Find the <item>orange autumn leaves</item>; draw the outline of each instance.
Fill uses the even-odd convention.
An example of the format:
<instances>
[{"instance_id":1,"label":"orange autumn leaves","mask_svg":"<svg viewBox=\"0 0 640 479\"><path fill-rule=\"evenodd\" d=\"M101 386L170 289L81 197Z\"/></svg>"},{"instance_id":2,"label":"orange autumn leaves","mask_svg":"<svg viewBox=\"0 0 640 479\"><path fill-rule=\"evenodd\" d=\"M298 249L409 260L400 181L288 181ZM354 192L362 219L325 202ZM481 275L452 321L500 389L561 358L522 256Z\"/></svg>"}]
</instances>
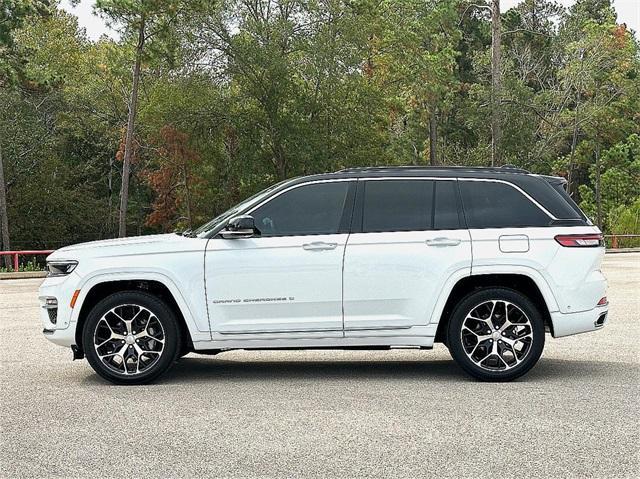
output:
<instances>
[{"instance_id":1,"label":"orange autumn leaves","mask_svg":"<svg viewBox=\"0 0 640 479\"><path fill-rule=\"evenodd\" d=\"M193 173L194 166L202 161L200 155L189 146L189 135L170 125L165 125L160 129L155 150L153 165L146 168L139 173L139 177L150 187L155 196L145 222L146 226L160 226L165 232L174 228L192 228L192 208L194 191L203 180Z\"/></svg>"}]
</instances>

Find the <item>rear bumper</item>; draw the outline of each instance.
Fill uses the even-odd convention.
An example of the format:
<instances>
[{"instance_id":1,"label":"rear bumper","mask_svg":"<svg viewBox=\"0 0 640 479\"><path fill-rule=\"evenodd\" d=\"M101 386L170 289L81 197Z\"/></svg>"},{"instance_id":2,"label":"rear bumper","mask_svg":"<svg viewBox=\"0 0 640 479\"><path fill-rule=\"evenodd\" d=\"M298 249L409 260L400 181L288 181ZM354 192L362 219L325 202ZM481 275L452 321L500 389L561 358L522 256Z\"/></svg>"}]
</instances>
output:
<instances>
[{"instance_id":1,"label":"rear bumper","mask_svg":"<svg viewBox=\"0 0 640 479\"><path fill-rule=\"evenodd\" d=\"M587 311L572 313L565 313L557 312L551 313L551 318L553 325L553 336L557 338L581 333L595 331L603 328L608 320L608 305L603 305Z\"/></svg>"}]
</instances>

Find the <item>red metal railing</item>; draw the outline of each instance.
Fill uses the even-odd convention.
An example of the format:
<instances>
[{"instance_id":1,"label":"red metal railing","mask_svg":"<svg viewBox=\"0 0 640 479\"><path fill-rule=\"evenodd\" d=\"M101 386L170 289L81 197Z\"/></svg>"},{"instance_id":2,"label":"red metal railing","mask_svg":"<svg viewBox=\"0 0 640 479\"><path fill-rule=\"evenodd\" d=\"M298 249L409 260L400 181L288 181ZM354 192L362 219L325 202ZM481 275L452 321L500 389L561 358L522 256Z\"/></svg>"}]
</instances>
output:
<instances>
[{"instance_id":1,"label":"red metal railing","mask_svg":"<svg viewBox=\"0 0 640 479\"><path fill-rule=\"evenodd\" d=\"M17 272L19 268L19 256L30 256L47 255L51 254L55 250L22 250L18 251L0 251L0 256L13 256L13 271Z\"/></svg>"},{"instance_id":2,"label":"red metal railing","mask_svg":"<svg viewBox=\"0 0 640 479\"><path fill-rule=\"evenodd\" d=\"M615 249L619 248L619 239L624 238L640 238L640 234L612 234L608 235L605 235L605 238L610 238L611 240L611 249Z\"/></svg>"},{"instance_id":3,"label":"red metal railing","mask_svg":"<svg viewBox=\"0 0 640 479\"><path fill-rule=\"evenodd\" d=\"M0 251L0 257L9 255L13 257L13 270L18 272L19 266L19 256L34 256L47 255L51 254L55 250L20 250L18 251ZM636 238L640 239L640 234L612 234L604 236L611 239L611 248L616 250L619 246L619 239L626 238Z\"/></svg>"}]
</instances>

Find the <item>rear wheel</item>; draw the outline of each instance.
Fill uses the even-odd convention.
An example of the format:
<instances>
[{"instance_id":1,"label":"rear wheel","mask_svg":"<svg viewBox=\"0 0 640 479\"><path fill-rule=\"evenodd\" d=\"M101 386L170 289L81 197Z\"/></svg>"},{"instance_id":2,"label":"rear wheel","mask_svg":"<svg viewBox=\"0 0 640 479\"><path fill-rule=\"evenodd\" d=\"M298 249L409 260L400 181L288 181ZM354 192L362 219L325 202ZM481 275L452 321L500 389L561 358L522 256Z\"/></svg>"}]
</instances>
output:
<instances>
[{"instance_id":1,"label":"rear wheel","mask_svg":"<svg viewBox=\"0 0 640 479\"><path fill-rule=\"evenodd\" d=\"M479 379L487 381L506 381L514 379L528 372L537 362L543 350L545 337L544 322L540 313L536 307L527 297L516 291L504 288L487 288L472 293L464 298L455 309L448 326L448 346L454 359L469 374Z\"/></svg>"},{"instance_id":2,"label":"rear wheel","mask_svg":"<svg viewBox=\"0 0 640 479\"><path fill-rule=\"evenodd\" d=\"M116 384L143 384L154 380L168 369L176 359L180 342L180 334L175 315L168 306L155 296L137 291L126 291L113 294L98 303L89 313L83 332L83 343L87 359L94 370L102 377Z\"/></svg>"}]
</instances>

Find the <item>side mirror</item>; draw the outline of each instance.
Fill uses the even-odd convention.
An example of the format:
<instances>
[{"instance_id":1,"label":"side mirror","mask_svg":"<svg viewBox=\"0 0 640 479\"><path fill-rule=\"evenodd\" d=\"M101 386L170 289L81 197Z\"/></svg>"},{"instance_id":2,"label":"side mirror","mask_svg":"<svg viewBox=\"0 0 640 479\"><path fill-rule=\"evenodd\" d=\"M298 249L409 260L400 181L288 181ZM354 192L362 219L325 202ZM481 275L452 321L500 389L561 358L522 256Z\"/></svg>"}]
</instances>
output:
<instances>
[{"instance_id":1,"label":"side mirror","mask_svg":"<svg viewBox=\"0 0 640 479\"><path fill-rule=\"evenodd\" d=\"M226 239L249 238L254 236L259 233L255 226L255 222L253 217L249 215L242 215L231 218L224 229L220 233L222 237Z\"/></svg>"}]
</instances>

